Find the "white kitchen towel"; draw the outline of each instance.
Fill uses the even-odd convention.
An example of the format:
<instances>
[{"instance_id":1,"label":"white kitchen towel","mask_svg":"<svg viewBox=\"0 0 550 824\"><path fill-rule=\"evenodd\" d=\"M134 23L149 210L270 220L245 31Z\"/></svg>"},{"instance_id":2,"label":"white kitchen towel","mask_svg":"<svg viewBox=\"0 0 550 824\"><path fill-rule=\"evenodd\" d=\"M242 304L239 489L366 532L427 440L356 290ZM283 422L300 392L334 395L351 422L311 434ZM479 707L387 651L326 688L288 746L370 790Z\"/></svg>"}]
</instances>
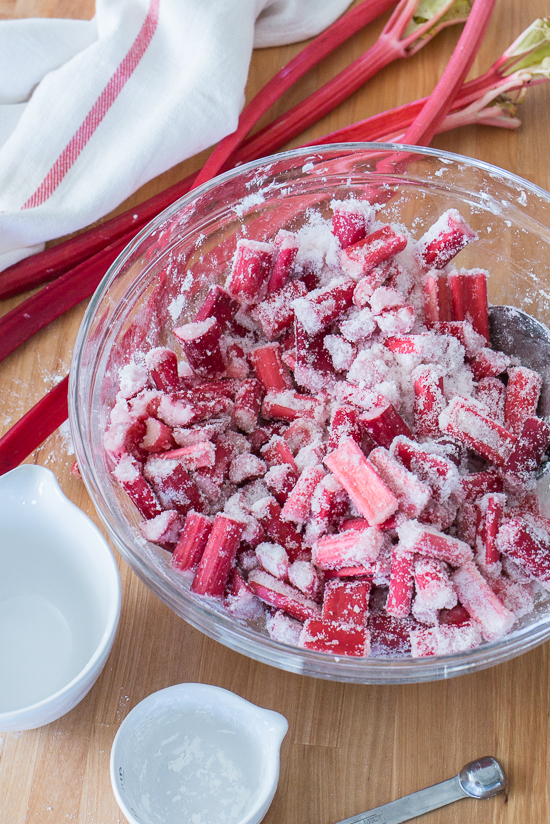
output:
<instances>
[{"instance_id":1,"label":"white kitchen towel","mask_svg":"<svg viewBox=\"0 0 550 824\"><path fill-rule=\"evenodd\" d=\"M44 247L44 242L83 228L108 213L148 180L212 145L236 129L253 48L295 42L317 34L344 12L352 0L96 0L96 13L92 21L45 19L0 21L0 270Z\"/></svg>"}]
</instances>

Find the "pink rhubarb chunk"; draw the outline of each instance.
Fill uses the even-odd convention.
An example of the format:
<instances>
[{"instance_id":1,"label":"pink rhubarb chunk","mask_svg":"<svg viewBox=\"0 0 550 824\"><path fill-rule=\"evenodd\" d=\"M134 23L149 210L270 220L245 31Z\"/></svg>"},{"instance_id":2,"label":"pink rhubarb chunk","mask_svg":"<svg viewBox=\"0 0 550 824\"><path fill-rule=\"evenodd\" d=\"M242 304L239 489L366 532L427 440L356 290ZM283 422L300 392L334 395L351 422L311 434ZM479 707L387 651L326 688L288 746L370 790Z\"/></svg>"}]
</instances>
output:
<instances>
[{"instance_id":1,"label":"pink rhubarb chunk","mask_svg":"<svg viewBox=\"0 0 550 824\"><path fill-rule=\"evenodd\" d=\"M474 620L480 624L483 637L488 641L496 640L507 634L515 622L515 615L505 607L489 586L473 562L467 562L451 576L460 602L468 611Z\"/></svg>"}]
</instances>

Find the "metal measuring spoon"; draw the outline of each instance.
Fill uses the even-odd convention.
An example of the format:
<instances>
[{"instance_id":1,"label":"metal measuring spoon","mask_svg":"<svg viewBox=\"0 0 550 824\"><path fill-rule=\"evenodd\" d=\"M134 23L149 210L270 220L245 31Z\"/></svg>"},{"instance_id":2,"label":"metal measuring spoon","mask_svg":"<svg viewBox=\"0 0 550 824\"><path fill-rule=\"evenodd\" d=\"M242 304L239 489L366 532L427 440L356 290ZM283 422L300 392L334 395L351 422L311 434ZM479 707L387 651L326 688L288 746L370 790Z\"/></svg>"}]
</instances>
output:
<instances>
[{"instance_id":1,"label":"metal measuring spoon","mask_svg":"<svg viewBox=\"0 0 550 824\"><path fill-rule=\"evenodd\" d=\"M463 798L486 799L503 792L507 786L507 777L502 767L495 758L487 756L471 762L464 766L458 775L448 780L421 790L353 817L343 820L338 824L399 824Z\"/></svg>"}]
</instances>

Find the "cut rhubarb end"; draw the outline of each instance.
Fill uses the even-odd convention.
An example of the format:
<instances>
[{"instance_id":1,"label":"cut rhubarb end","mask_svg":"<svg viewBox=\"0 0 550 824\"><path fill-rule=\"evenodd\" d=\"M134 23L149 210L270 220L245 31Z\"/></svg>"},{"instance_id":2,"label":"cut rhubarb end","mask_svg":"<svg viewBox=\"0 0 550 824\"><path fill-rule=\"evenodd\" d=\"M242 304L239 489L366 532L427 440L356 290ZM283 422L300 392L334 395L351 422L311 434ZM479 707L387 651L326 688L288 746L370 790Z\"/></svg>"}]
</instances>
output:
<instances>
[{"instance_id":1,"label":"cut rhubarb end","mask_svg":"<svg viewBox=\"0 0 550 824\"><path fill-rule=\"evenodd\" d=\"M181 343L186 357L191 367L196 374L205 377L215 377L221 375L225 372L225 364L220 345L220 341L222 333L222 327L215 318L211 317L204 321L190 323L172 330L174 334Z\"/></svg>"},{"instance_id":2,"label":"cut rhubarb end","mask_svg":"<svg viewBox=\"0 0 550 824\"><path fill-rule=\"evenodd\" d=\"M197 594L218 598L222 597L228 580L229 574L235 558L245 526L244 522L235 520L219 513L215 518L214 523L191 585L191 590Z\"/></svg>"},{"instance_id":3,"label":"cut rhubarb end","mask_svg":"<svg viewBox=\"0 0 550 824\"><path fill-rule=\"evenodd\" d=\"M414 521L409 521L397 528L399 539L399 545L403 551L425 555L445 562L454 567L462 566L473 559L472 547L462 541L439 531L431 527L420 524Z\"/></svg>"},{"instance_id":4,"label":"cut rhubarb end","mask_svg":"<svg viewBox=\"0 0 550 824\"><path fill-rule=\"evenodd\" d=\"M399 508L397 499L382 480L376 469L370 464L362 451L352 439L348 438L342 441L338 449L330 453L325 457L324 462L333 473L347 492L357 508L372 526L382 524Z\"/></svg>"},{"instance_id":5,"label":"cut rhubarb end","mask_svg":"<svg viewBox=\"0 0 550 824\"><path fill-rule=\"evenodd\" d=\"M366 626L369 598L372 584L369 579L350 581L343 581L334 579L327 582L324 592L323 601L323 619L361 627Z\"/></svg>"},{"instance_id":6,"label":"cut rhubarb end","mask_svg":"<svg viewBox=\"0 0 550 824\"><path fill-rule=\"evenodd\" d=\"M357 281L366 275L382 263L386 261L405 249L408 241L405 235L397 234L388 224L371 233L362 240L342 250L340 260L343 271L350 277Z\"/></svg>"},{"instance_id":7,"label":"cut rhubarb end","mask_svg":"<svg viewBox=\"0 0 550 824\"><path fill-rule=\"evenodd\" d=\"M276 392L267 392L262 405L262 415L267 419L274 419L290 422L303 417L310 418L321 422L325 415L325 403L315 397L290 390Z\"/></svg>"},{"instance_id":8,"label":"cut rhubarb end","mask_svg":"<svg viewBox=\"0 0 550 824\"><path fill-rule=\"evenodd\" d=\"M268 467L283 465L289 465L297 475L298 471L293 454L287 441L283 436L273 435L267 444L261 448L261 454Z\"/></svg>"},{"instance_id":9,"label":"cut rhubarb end","mask_svg":"<svg viewBox=\"0 0 550 824\"><path fill-rule=\"evenodd\" d=\"M525 367L513 367L508 370L508 381L506 389L505 414L505 426L514 434L519 435L526 419L536 416L538 403L542 386L542 378L540 374Z\"/></svg>"},{"instance_id":10,"label":"cut rhubarb end","mask_svg":"<svg viewBox=\"0 0 550 824\"><path fill-rule=\"evenodd\" d=\"M256 502L251 508L251 513L260 523L271 540L283 546L287 552L290 562L302 559L308 554L304 547L302 538L293 523L283 520L281 507L273 497L265 497Z\"/></svg>"},{"instance_id":11,"label":"cut rhubarb end","mask_svg":"<svg viewBox=\"0 0 550 824\"><path fill-rule=\"evenodd\" d=\"M283 507L281 514L283 519L299 524L303 524L307 520L311 513L311 505L314 492L318 484L325 475L325 471L322 466L318 465L303 470L294 488L290 493Z\"/></svg>"},{"instance_id":12,"label":"cut rhubarb end","mask_svg":"<svg viewBox=\"0 0 550 824\"><path fill-rule=\"evenodd\" d=\"M411 607L413 588L414 554L405 550L399 545L394 547L392 552L391 571L388 598L386 604L386 612L390 615L397 618L403 618L409 615Z\"/></svg>"},{"instance_id":13,"label":"cut rhubarb end","mask_svg":"<svg viewBox=\"0 0 550 824\"><path fill-rule=\"evenodd\" d=\"M434 367L420 367L414 374L414 417L416 434L421 437L437 438L441 434L438 421L439 416L446 406L446 400L443 393L443 379Z\"/></svg>"},{"instance_id":14,"label":"cut rhubarb end","mask_svg":"<svg viewBox=\"0 0 550 824\"><path fill-rule=\"evenodd\" d=\"M470 228L464 219L456 209L450 209L441 215L438 219L428 230L417 243L416 250L419 259L425 268L442 269L455 257L457 253L469 243L478 238L477 233Z\"/></svg>"},{"instance_id":15,"label":"cut rhubarb end","mask_svg":"<svg viewBox=\"0 0 550 824\"><path fill-rule=\"evenodd\" d=\"M516 441L516 437L488 416L484 407L479 402L455 396L439 417L439 425L443 432L455 437L480 455L498 466L503 466L511 455Z\"/></svg>"},{"instance_id":16,"label":"cut rhubarb end","mask_svg":"<svg viewBox=\"0 0 550 824\"><path fill-rule=\"evenodd\" d=\"M400 436L393 440L390 450L390 454L399 461L421 481L429 486L435 503L446 503L459 485L459 473L454 462L440 454L426 451L421 445L404 437Z\"/></svg>"},{"instance_id":17,"label":"cut rhubarb end","mask_svg":"<svg viewBox=\"0 0 550 824\"><path fill-rule=\"evenodd\" d=\"M237 241L237 246L231 272L225 285L227 290L233 295L247 303L257 303L265 292L265 288L268 281L274 258L275 250L272 244L245 239Z\"/></svg>"},{"instance_id":18,"label":"cut rhubarb end","mask_svg":"<svg viewBox=\"0 0 550 824\"><path fill-rule=\"evenodd\" d=\"M275 238L274 243L278 251L276 257L271 273L268 285L268 294L275 293L287 283L291 275L299 246L296 236L291 232L284 230L279 230Z\"/></svg>"},{"instance_id":19,"label":"cut rhubarb end","mask_svg":"<svg viewBox=\"0 0 550 824\"><path fill-rule=\"evenodd\" d=\"M145 359L146 366L157 389L168 392L177 391L180 387L180 380L178 370L178 361L176 353L172 350L164 347L156 347L147 353Z\"/></svg>"},{"instance_id":20,"label":"cut rhubarb end","mask_svg":"<svg viewBox=\"0 0 550 824\"><path fill-rule=\"evenodd\" d=\"M506 520L497 533L496 545L500 552L514 561L521 570L537 579L546 590L550 591L550 524L533 519L530 521L525 517L518 515Z\"/></svg>"},{"instance_id":21,"label":"cut rhubarb end","mask_svg":"<svg viewBox=\"0 0 550 824\"><path fill-rule=\"evenodd\" d=\"M365 238L366 234L374 213L373 209L369 206L365 210L365 204L350 201L348 202L344 201L334 204L334 208L331 226L332 232L338 240L342 249L344 249L356 243Z\"/></svg>"},{"instance_id":22,"label":"cut rhubarb end","mask_svg":"<svg viewBox=\"0 0 550 824\"><path fill-rule=\"evenodd\" d=\"M248 585L257 596L264 602L284 611L288 615L302 622L307 620L321 617L321 608L316 602L308 598L296 588L276 578L263 570L255 569L248 574Z\"/></svg>"},{"instance_id":23,"label":"cut rhubarb end","mask_svg":"<svg viewBox=\"0 0 550 824\"><path fill-rule=\"evenodd\" d=\"M202 512L203 504L198 489L184 467L184 463L181 459L175 460L165 459L164 455L148 457L143 469L144 476L153 489L158 499L164 508L177 510L181 514L185 516L190 509Z\"/></svg>"},{"instance_id":24,"label":"cut rhubarb end","mask_svg":"<svg viewBox=\"0 0 550 824\"><path fill-rule=\"evenodd\" d=\"M371 451L368 459L376 468L381 478L398 500L400 509L410 518L418 517L430 501L432 494L430 487L392 457L386 449L380 447Z\"/></svg>"},{"instance_id":25,"label":"cut rhubarb end","mask_svg":"<svg viewBox=\"0 0 550 824\"><path fill-rule=\"evenodd\" d=\"M314 543L312 550L312 559L317 567L324 570L339 569L353 567L365 567L370 563L376 561L384 542L384 535L377 527L369 527L359 530L350 529L337 535L325 536Z\"/></svg>"},{"instance_id":26,"label":"cut rhubarb end","mask_svg":"<svg viewBox=\"0 0 550 824\"><path fill-rule=\"evenodd\" d=\"M380 397L375 407L368 411L363 412L359 417L359 424L378 445L389 449L395 437L402 436L415 440L411 430L392 404L384 398Z\"/></svg>"},{"instance_id":27,"label":"cut rhubarb end","mask_svg":"<svg viewBox=\"0 0 550 824\"><path fill-rule=\"evenodd\" d=\"M165 510L158 515L148 520L141 522L139 526L140 531L145 539L162 547L170 551L172 550L178 539L182 526L181 518L178 512L171 510Z\"/></svg>"},{"instance_id":28,"label":"cut rhubarb end","mask_svg":"<svg viewBox=\"0 0 550 824\"><path fill-rule=\"evenodd\" d=\"M190 511L187 515L177 544L170 561L171 567L179 571L194 569L198 564L202 556L212 529L213 523L212 519L194 511Z\"/></svg>"},{"instance_id":29,"label":"cut rhubarb end","mask_svg":"<svg viewBox=\"0 0 550 824\"><path fill-rule=\"evenodd\" d=\"M535 417L531 417L524 420L516 442L513 449L504 466L504 473L513 475L521 479L529 476L538 469L550 444L550 426L542 419Z\"/></svg>"},{"instance_id":30,"label":"cut rhubarb end","mask_svg":"<svg viewBox=\"0 0 550 824\"><path fill-rule=\"evenodd\" d=\"M349 625L323 619L307 619L300 635L299 645L304 648L337 655L344 655L358 657L367 657L370 652L370 634L366 628Z\"/></svg>"},{"instance_id":31,"label":"cut rhubarb end","mask_svg":"<svg viewBox=\"0 0 550 824\"><path fill-rule=\"evenodd\" d=\"M244 432L250 434L258 425L258 419L264 394L263 388L259 381L252 379L247 379L242 382L236 393L232 415L233 421L238 428Z\"/></svg>"},{"instance_id":32,"label":"cut rhubarb end","mask_svg":"<svg viewBox=\"0 0 550 824\"><path fill-rule=\"evenodd\" d=\"M212 318L216 319L223 331L235 317L241 307L240 302L225 289L217 284L215 284L210 287L206 297L196 314L194 318L194 322L201 322Z\"/></svg>"},{"instance_id":33,"label":"cut rhubarb end","mask_svg":"<svg viewBox=\"0 0 550 824\"><path fill-rule=\"evenodd\" d=\"M267 392L278 392L293 388L294 384L289 370L282 359L280 345L276 343L271 343L253 350L249 355L249 359L256 373L258 379Z\"/></svg>"},{"instance_id":34,"label":"cut rhubarb end","mask_svg":"<svg viewBox=\"0 0 550 824\"><path fill-rule=\"evenodd\" d=\"M298 298L293 304L296 319L301 323L306 332L310 335L315 335L323 331L331 324L347 309L352 305L353 294L356 285L354 281L348 278L344 278L331 283L325 287L311 291L306 297Z\"/></svg>"},{"instance_id":35,"label":"cut rhubarb end","mask_svg":"<svg viewBox=\"0 0 550 824\"><path fill-rule=\"evenodd\" d=\"M146 519L151 519L161 514L163 509L158 499L149 485L143 476L140 465L131 455L121 458L113 472L114 477L126 492L135 505L142 516Z\"/></svg>"},{"instance_id":36,"label":"cut rhubarb end","mask_svg":"<svg viewBox=\"0 0 550 824\"><path fill-rule=\"evenodd\" d=\"M333 413L330 425L330 434L328 446L328 451L331 452L337 449L343 439L350 438L360 446L362 442L362 432L359 423L359 413L356 408L349 406L337 406Z\"/></svg>"},{"instance_id":37,"label":"cut rhubarb end","mask_svg":"<svg viewBox=\"0 0 550 824\"><path fill-rule=\"evenodd\" d=\"M474 620L480 624L483 637L488 641L496 640L507 634L515 622L515 615L507 609L494 593L478 570L474 563L470 562L463 566L451 576L460 602L468 611Z\"/></svg>"},{"instance_id":38,"label":"cut rhubarb end","mask_svg":"<svg viewBox=\"0 0 550 824\"><path fill-rule=\"evenodd\" d=\"M266 338L271 341L277 338L287 329L291 326L294 321L293 301L306 295L307 291L304 283L299 280L292 280L287 283L277 290L269 294L267 298L255 306L251 313L252 317L259 323Z\"/></svg>"}]
</instances>

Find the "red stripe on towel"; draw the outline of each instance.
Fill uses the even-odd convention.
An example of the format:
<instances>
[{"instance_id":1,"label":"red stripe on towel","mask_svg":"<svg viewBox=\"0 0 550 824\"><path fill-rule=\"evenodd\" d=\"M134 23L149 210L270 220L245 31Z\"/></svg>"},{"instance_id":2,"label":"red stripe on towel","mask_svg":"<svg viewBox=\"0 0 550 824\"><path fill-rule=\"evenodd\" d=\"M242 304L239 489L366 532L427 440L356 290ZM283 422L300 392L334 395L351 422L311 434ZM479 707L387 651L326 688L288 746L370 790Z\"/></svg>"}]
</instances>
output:
<instances>
[{"instance_id":1,"label":"red stripe on towel","mask_svg":"<svg viewBox=\"0 0 550 824\"><path fill-rule=\"evenodd\" d=\"M133 44L92 107L83 122L53 165L39 187L21 208L26 209L37 207L46 201L58 187L75 162L138 65L149 45L157 27L160 0L151 0L147 15Z\"/></svg>"}]
</instances>

